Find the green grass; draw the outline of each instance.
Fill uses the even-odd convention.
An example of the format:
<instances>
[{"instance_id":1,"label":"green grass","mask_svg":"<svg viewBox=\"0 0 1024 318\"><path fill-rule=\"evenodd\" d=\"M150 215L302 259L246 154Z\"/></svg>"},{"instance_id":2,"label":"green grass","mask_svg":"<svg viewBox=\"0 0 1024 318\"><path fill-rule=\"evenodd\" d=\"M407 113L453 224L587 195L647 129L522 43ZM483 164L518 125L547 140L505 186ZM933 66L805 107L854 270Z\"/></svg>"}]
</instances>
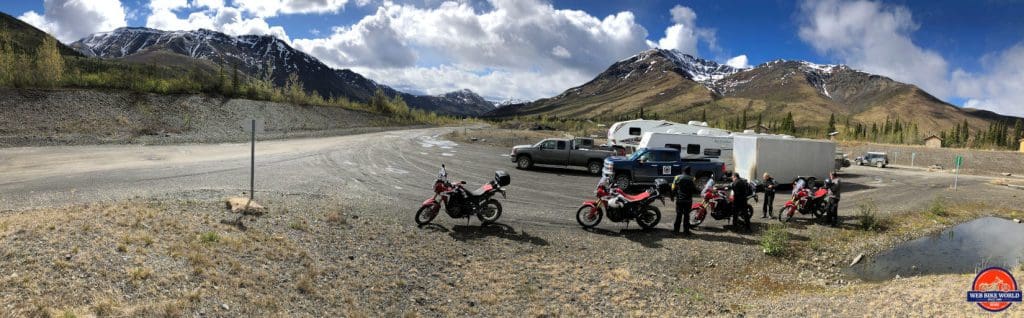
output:
<instances>
[{"instance_id":1,"label":"green grass","mask_svg":"<svg viewBox=\"0 0 1024 318\"><path fill-rule=\"evenodd\" d=\"M210 231L212 232L206 232L200 235L200 241L204 243L214 243L219 242L221 238L220 237L218 233Z\"/></svg>"}]
</instances>

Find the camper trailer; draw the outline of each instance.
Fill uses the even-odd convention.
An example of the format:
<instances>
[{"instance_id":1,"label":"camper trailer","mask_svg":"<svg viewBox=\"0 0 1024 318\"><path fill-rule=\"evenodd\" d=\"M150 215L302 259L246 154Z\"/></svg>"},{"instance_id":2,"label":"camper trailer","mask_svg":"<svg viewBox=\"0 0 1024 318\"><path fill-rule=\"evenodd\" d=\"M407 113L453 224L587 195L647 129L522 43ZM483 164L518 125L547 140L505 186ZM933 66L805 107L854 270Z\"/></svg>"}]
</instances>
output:
<instances>
[{"instance_id":1,"label":"camper trailer","mask_svg":"<svg viewBox=\"0 0 1024 318\"><path fill-rule=\"evenodd\" d=\"M727 136L731 133L726 130L708 127L706 122L691 121L686 124L672 122L661 120L647 120L640 119L618 122L614 124L609 128L608 135L608 142L612 145L627 148L634 148L640 143L644 133L648 132L678 134L690 134L706 136Z\"/></svg>"},{"instance_id":2,"label":"camper trailer","mask_svg":"<svg viewBox=\"0 0 1024 318\"><path fill-rule=\"evenodd\" d=\"M705 159L725 163L727 167L732 167L733 145L733 141L731 136L710 136L693 134L665 133L648 132L643 134L641 140L637 146L639 148L650 148L661 147L672 148L680 150L680 155L682 160Z\"/></svg>"},{"instance_id":3,"label":"camper trailer","mask_svg":"<svg viewBox=\"0 0 1024 318\"><path fill-rule=\"evenodd\" d=\"M814 177L819 180L825 180L830 172L835 169L836 144L832 141L795 138L790 136L768 135L733 135L733 169L742 177L749 180L756 180L765 172L770 174L781 183L789 182L798 177Z\"/></svg>"}]
</instances>

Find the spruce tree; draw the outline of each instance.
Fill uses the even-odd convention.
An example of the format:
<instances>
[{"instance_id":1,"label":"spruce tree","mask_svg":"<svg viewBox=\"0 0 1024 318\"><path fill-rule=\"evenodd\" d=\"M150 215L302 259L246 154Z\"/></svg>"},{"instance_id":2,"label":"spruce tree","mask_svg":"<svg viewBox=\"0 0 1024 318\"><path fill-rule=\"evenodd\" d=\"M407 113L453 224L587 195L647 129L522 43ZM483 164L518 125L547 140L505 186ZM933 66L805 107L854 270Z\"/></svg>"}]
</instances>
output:
<instances>
[{"instance_id":1,"label":"spruce tree","mask_svg":"<svg viewBox=\"0 0 1024 318\"><path fill-rule=\"evenodd\" d=\"M827 133L829 133L829 134L836 131L836 129L835 125L836 121L834 113L833 112L830 116L828 124Z\"/></svg>"}]
</instances>

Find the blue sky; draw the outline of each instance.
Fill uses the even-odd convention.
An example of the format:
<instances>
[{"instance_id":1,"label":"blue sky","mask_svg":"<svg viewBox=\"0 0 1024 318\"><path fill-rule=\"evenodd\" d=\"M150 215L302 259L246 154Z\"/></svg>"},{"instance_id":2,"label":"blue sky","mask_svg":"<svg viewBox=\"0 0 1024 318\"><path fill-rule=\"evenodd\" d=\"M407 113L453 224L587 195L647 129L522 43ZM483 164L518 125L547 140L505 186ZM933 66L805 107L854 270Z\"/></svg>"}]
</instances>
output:
<instances>
[{"instance_id":1,"label":"blue sky","mask_svg":"<svg viewBox=\"0 0 1024 318\"><path fill-rule=\"evenodd\" d=\"M0 10L42 27L67 43L86 34L124 25L174 29L212 28L230 34L260 33L278 36L334 67L352 69L378 81L412 92L434 94L467 87L491 99L548 97L589 80L614 61L651 47L673 48L723 63L742 54L750 66L776 59L795 59L823 63L841 63L917 85L951 103L1021 115L1024 111L1015 102L1024 98L1024 35L1024 1L1005 0L963 1L617 1L471 0L445 4L437 0L404 1L354 0L50 0L4 2Z\"/></svg>"}]
</instances>

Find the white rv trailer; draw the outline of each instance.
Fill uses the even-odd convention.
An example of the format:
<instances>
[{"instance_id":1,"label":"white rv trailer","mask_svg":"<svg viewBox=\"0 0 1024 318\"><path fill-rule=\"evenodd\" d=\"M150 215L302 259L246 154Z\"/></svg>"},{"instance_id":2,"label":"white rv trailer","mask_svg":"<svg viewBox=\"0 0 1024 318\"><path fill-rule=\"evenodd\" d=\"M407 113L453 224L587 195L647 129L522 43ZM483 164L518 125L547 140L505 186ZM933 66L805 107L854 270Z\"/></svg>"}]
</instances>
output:
<instances>
[{"instance_id":1,"label":"white rv trailer","mask_svg":"<svg viewBox=\"0 0 1024 318\"><path fill-rule=\"evenodd\" d=\"M648 120L638 119L618 122L609 127L608 134L608 140L611 145L626 147L634 147L639 144L644 134L648 132L684 134L691 134L711 136L726 136L731 133L726 130L708 127L706 122L691 121L686 124L672 122L661 120Z\"/></svg>"},{"instance_id":2,"label":"white rv trailer","mask_svg":"<svg viewBox=\"0 0 1024 318\"><path fill-rule=\"evenodd\" d=\"M644 134L636 148L663 147L680 149L680 155L682 159L708 159L719 162L724 162L728 168L732 166L733 146L733 141L732 136L712 136L692 134L648 132Z\"/></svg>"},{"instance_id":3,"label":"white rv trailer","mask_svg":"<svg viewBox=\"0 0 1024 318\"><path fill-rule=\"evenodd\" d=\"M733 144L733 169L742 177L748 180L757 180L766 172L773 176L780 183L788 183L798 177L814 177L819 180L825 180L830 172L835 169L835 159L836 145L833 141L796 138L791 136L769 135L752 135L738 134L732 136Z\"/></svg>"}]
</instances>

